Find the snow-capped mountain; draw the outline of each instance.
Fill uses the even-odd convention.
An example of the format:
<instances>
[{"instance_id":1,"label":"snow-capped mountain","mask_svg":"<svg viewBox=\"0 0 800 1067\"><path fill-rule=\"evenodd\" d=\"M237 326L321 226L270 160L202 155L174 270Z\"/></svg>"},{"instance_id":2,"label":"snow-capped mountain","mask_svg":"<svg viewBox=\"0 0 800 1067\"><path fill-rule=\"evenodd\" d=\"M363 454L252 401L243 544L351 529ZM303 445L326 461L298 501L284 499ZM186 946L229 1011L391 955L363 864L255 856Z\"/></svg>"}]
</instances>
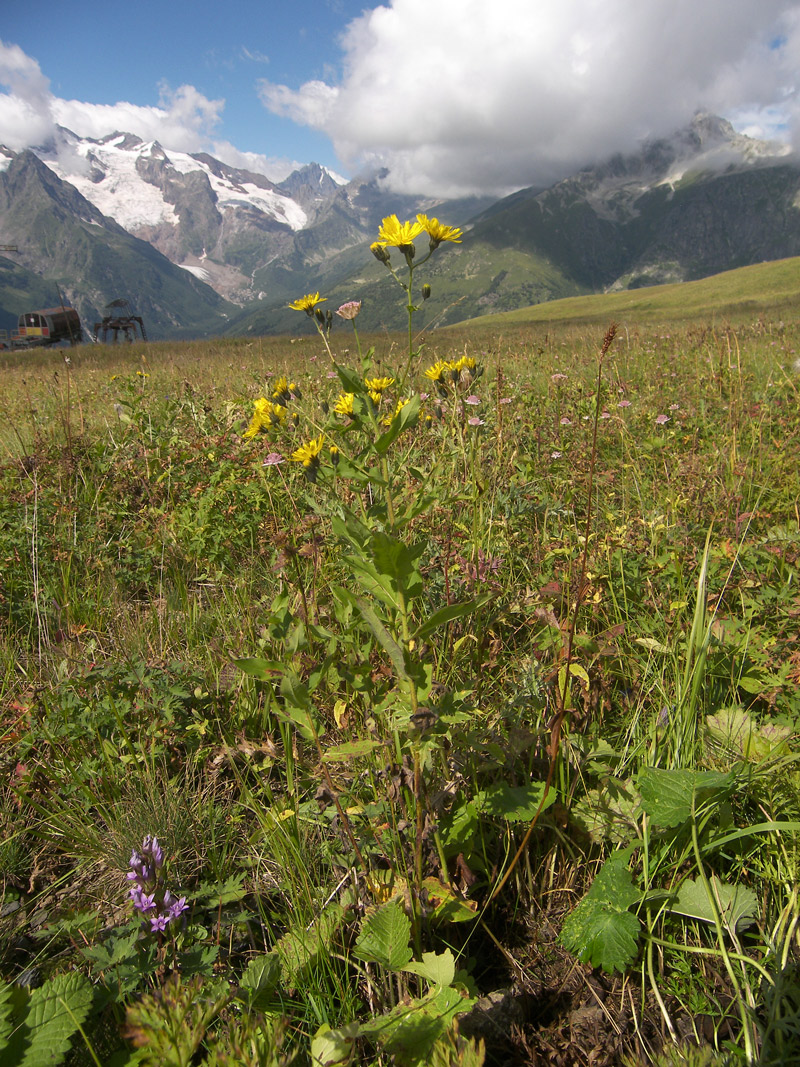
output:
<instances>
[{"instance_id":1,"label":"snow-capped mountain","mask_svg":"<svg viewBox=\"0 0 800 1067\"><path fill-rule=\"evenodd\" d=\"M61 127L53 142L36 150L36 154L57 176L74 187L105 216L113 219L131 234L148 241L172 261L207 282L222 295L241 304L255 297L251 271L243 270L242 246L258 241L263 247L265 262L285 244L285 237L307 228L345 180L314 164L290 175L285 188L260 174L231 167L205 154L192 155L163 148L158 142L147 142L131 134L118 131L98 140L80 137Z\"/></svg>"}]
</instances>

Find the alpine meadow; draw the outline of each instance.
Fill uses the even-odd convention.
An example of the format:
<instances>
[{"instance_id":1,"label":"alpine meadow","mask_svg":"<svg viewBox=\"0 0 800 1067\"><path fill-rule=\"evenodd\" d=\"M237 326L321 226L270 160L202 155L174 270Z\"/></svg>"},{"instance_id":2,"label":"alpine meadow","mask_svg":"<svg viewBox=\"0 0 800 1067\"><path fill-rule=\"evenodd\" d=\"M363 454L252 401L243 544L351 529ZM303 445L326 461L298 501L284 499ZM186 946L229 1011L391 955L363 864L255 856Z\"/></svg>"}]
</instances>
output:
<instances>
[{"instance_id":1,"label":"alpine meadow","mask_svg":"<svg viewBox=\"0 0 800 1067\"><path fill-rule=\"evenodd\" d=\"M780 1065L800 1061L800 591L800 340L798 260L758 264L707 279L569 299L423 331L421 315L456 298L436 289L449 258L469 248L469 232L426 213L386 216L358 252L384 311L354 287L342 297L314 281L282 306L293 333L0 352L0 416L0 890L0 1059L3 1064L171 1067L424 1067L531 1064Z\"/></svg>"}]
</instances>

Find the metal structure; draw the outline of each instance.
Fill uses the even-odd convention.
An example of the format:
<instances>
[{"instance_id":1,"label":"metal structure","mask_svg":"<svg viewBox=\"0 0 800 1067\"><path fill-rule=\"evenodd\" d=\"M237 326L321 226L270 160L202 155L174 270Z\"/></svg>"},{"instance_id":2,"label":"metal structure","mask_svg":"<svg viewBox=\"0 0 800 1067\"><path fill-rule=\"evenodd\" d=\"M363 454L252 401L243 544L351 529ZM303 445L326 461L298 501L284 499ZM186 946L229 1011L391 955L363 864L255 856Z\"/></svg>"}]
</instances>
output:
<instances>
[{"instance_id":1,"label":"metal structure","mask_svg":"<svg viewBox=\"0 0 800 1067\"><path fill-rule=\"evenodd\" d=\"M74 345L82 342L82 329L78 313L74 308L62 306L27 312L19 316L17 330L13 331L10 340L12 348L22 348L46 346L67 342Z\"/></svg>"},{"instance_id":2,"label":"metal structure","mask_svg":"<svg viewBox=\"0 0 800 1067\"><path fill-rule=\"evenodd\" d=\"M131 342L140 339L147 342L147 337L142 317L133 315L129 304L127 300L120 298L110 302L104 309L107 313L102 320L94 324L94 332L98 343L109 343L109 334L111 343L117 343L120 339L127 342Z\"/></svg>"}]
</instances>

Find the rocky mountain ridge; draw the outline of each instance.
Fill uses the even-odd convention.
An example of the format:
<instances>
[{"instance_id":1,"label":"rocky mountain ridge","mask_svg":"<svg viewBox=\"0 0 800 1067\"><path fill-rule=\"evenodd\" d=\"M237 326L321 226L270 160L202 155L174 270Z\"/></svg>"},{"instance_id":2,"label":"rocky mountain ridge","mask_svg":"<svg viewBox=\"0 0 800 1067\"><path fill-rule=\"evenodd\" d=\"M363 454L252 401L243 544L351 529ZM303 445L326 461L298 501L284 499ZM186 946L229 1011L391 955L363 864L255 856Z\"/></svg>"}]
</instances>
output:
<instances>
[{"instance_id":1,"label":"rocky mountain ridge","mask_svg":"<svg viewBox=\"0 0 800 1067\"><path fill-rule=\"evenodd\" d=\"M700 114L674 137L648 142L635 154L613 156L546 189L530 187L495 202L478 198L447 202L390 193L385 172L349 182L312 163L278 182L204 155L178 153L119 131L93 142L61 129L54 143L18 156L0 148L0 240L19 243L18 266L58 281L76 302L96 311L100 299L125 295L157 317L163 335L181 331L272 332L297 329L298 323L285 304L303 291L323 290L333 299L364 298L364 326L400 326L391 280L367 252L382 217L393 212L404 218L424 210L464 229L464 240L426 266L439 299L424 310L444 323L572 294L690 279L748 263L800 254L800 167L785 147L747 138L717 116ZM87 243L88 235L106 274L92 277L91 257L73 254ZM162 274L170 276L168 300L162 283L152 284ZM132 265L146 259L151 275Z\"/></svg>"}]
</instances>

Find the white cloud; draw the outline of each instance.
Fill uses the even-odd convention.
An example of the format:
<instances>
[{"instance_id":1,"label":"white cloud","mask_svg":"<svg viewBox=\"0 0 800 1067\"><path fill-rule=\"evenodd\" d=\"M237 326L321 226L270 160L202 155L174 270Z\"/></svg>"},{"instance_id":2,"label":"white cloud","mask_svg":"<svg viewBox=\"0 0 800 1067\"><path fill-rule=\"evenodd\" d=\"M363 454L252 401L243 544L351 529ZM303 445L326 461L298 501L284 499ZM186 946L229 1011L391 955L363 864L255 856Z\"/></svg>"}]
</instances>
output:
<instances>
[{"instance_id":1,"label":"white cloud","mask_svg":"<svg viewBox=\"0 0 800 1067\"><path fill-rule=\"evenodd\" d=\"M295 89L262 81L259 94L270 111L329 134L340 157L351 166L378 161L390 166L396 187L448 194L473 191L502 192L514 187L552 181L576 167L634 147L643 137L665 135L687 122L698 107L745 118L745 125L768 132L793 128L798 109L794 73L800 69L800 3L793 0L563 0L392 0L352 21L343 34L344 73L338 85L313 80Z\"/></svg>"},{"instance_id":2,"label":"white cloud","mask_svg":"<svg viewBox=\"0 0 800 1067\"><path fill-rule=\"evenodd\" d=\"M147 141L157 139L167 151L208 152L230 165L263 174L273 181L280 181L302 164L286 159L275 159L256 153L240 151L228 142L214 139L214 132L220 121L225 104L224 100L210 100L190 84L174 89L161 85L158 105L145 106L124 102L107 105L60 99L51 92L49 79L43 75L37 62L17 46L0 42L0 84L10 91L0 94L0 142L16 151L54 141L59 155L59 162L67 173L83 173L87 161L56 135L56 126L63 126L82 137L98 139L116 131L129 132Z\"/></svg>"}]
</instances>

